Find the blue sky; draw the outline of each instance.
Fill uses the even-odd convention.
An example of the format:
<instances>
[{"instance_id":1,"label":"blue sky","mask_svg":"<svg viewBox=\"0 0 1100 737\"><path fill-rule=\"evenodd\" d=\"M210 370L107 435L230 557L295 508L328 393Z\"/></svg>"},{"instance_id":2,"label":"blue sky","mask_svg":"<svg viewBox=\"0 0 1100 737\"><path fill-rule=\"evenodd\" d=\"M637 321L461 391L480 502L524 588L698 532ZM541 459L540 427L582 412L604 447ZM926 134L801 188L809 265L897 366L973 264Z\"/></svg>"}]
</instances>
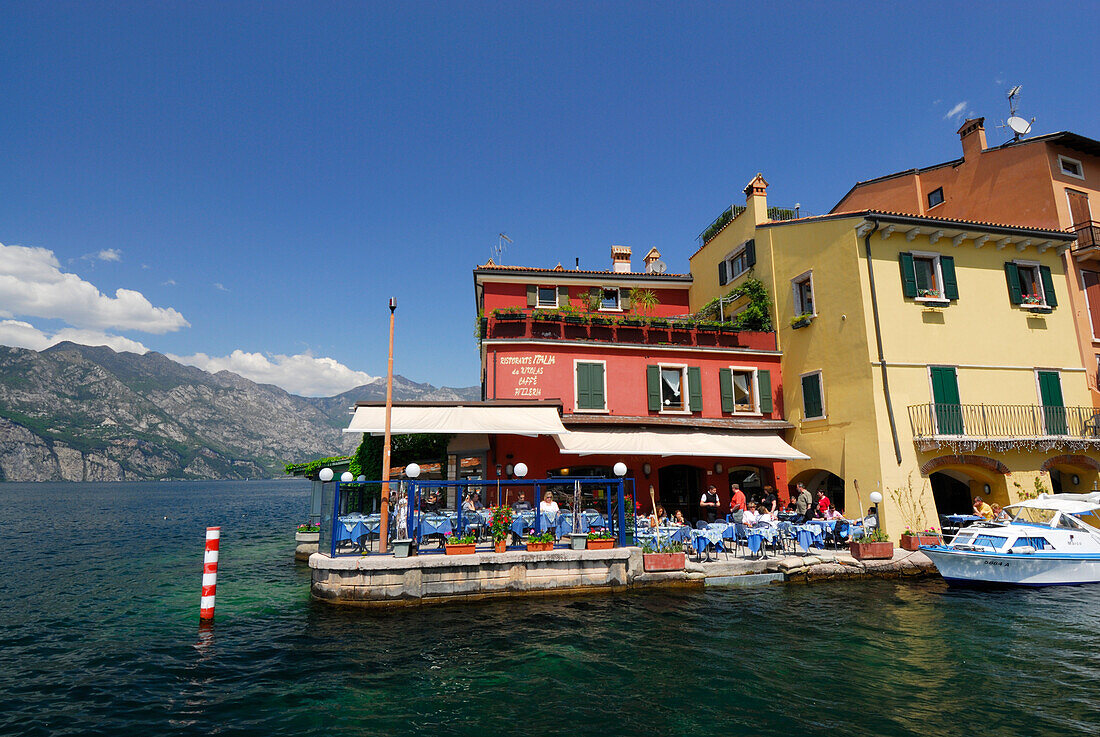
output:
<instances>
[{"instance_id":1,"label":"blue sky","mask_svg":"<svg viewBox=\"0 0 1100 737\"><path fill-rule=\"evenodd\" d=\"M683 3L44 3L0 6L0 342L38 348L63 338L160 351L211 369L226 368L306 394L333 394L386 371L387 298L399 299L395 370L413 380L467 386L479 382L471 269L486 260L501 230L514 239L507 263L606 268L612 243L661 250L672 271L685 271L695 238L759 170L770 181L769 202L826 212L856 180L959 156L956 130L966 112L985 115L990 144L1005 141L1006 89L1022 83L1021 114L1037 117L1034 134L1066 129L1100 139L1097 56L1083 29L1100 26L1100 3L755 4Z\"/></svg>"}]
</instances>

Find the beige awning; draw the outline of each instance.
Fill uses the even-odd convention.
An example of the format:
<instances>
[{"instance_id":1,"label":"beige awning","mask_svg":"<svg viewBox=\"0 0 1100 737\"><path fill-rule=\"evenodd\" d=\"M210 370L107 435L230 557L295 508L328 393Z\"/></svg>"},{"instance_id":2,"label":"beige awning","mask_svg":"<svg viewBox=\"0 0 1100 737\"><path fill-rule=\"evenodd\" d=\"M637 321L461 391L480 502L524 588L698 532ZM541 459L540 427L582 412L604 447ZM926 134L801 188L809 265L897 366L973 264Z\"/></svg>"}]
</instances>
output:
<instances>
[{"instance_id":1,"label":"beige awning","mask_svg":"<svg viewBox=\"0 0 1100 737\"><path fill-rule=\"evenodd\" d=\"M472 406L437 405L399 406L392 407L391 434L425 433L446 434L508 434L532 436L568 434L555 406ZM343 432L383 435L385 427L385 406L357 406L350 424Z\"/></svg>"},{"instance_id":2,"label":"beige awning","mask_svg":"<svg viewBox=\"0 0 1100 737\"><path fill-rule=\"evenodd\" d=\"M753 458L779 460L803 460L809 458L776 435L713 431L609 429L595 430L578 430L554 438L563 453L579 455L628 455L683 456L732 458Z\"/></svg>"}]
</instances>

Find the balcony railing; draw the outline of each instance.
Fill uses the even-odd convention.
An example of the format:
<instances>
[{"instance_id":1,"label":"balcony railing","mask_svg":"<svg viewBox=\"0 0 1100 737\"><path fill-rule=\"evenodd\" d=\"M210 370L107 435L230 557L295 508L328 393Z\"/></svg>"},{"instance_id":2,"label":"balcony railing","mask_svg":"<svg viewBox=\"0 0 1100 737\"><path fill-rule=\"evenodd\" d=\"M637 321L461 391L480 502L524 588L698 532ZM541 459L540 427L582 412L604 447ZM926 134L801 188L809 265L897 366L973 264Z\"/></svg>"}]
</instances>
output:
<instances>
[{"instance_id":1,"label":"balcony railing","mask_svg":"<svg viewBox=\"0 0 1100 737\"><path fill-rule=\"evenodd\" d=\"M1073 225L1073 229L1077 235L1077 248L1088 248L1100 246L1100 223L1092 220Z\"/></svg>"},{"instance_id":2,"label":"balcony railing","mask_svg":"<svg viewBox=\"0 0 1100 737\"><path fill-rule=\"evenodd\" d=\"M950 404L930 403L908 407L913 436L916 441L971 441L984 442L1066 440L1100 442L1100 411L1093 407L1071 407L1032 405L972 404Z\"/></svg>"},{"instance_id":3,"label":"balcony railing","mask_svg":"<svg viewBox=\"0 0 1100 737\"><path fill-rule=\"evenodd\" d=\"M611 316L554 313L536 310L532 312L497 312L481 320L479 328L482 339L590 341L626 344L669 345L673 346L739 348L770 351L776 349L776 333L737 330L730 324L631 315Z\"/></svg>"},{"instance_id":4,"label":"balcony railing","mask_svg":"<svg viewBox=\"0 0 1100 737\"><path fill-rule=\"evenodd\" d=\"M703 246L708 242L730 222L746 210L746 206L740 205L733 205L721 213L697 238L698 245ZM768 207L767 212L768 219L775 221L783 221L796 219L800 217L800 208L797 206L793 208L781 207Z\"/></svg>"}]
</instances>

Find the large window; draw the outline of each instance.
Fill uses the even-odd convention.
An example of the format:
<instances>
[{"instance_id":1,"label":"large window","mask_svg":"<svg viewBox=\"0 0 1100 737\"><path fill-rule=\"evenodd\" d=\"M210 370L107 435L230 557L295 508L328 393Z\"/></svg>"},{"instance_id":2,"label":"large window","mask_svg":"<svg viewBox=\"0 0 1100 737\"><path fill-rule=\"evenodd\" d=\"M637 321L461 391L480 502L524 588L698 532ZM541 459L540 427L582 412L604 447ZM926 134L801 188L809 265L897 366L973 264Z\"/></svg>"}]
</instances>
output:
<instances>
[{"instance_id":1,"label":"large window","mask_svg":"<svg viewBox=\"0 0 1100 737\"><path fill-rule=\"evenodd\" d=\"M903 295L921 301L934 301L943 302L959 299L959 292L955 272L954 257L931 252L901 252L899 256L902 277Z\"/></svg>"},{"instance_id":2,"label":"large window","mask_svg":"<svg viewBox=\"0 0 1100 737\"><path fill-rule=\"evenodd\" d=\"M773 408L771 385L771 372L753 367L733 366L719 370L719 380L723 413L738 414L758 414L771 415Z\"/></svg>"},{"instance_id":3,"label":"large window","mask_svg":"<svg viewBox=\"0 0 1100 737\"><path fill-rule=\"evenodd\" d=\"M796 316L805 315L816 315L812 271L808 271L791 280L792 285L794 302L794 310Z\"/></svg>"},{"instance_id":4,"label":"large window","mask_svg":"<svg viewBox=\"0 0 1100 737\"><path fill-rule=\"evenodd\" d=\"M803 406L803 418L807 420L825 418L821 370L801 375L801 382Z\"/></svg>"},{"instance_id":5,"label":"large window","mask_svg":"<svg viewBox=\"0 0 1100 737\"><path fill-rule=\"evenodd\" d=\"M683 411L688 408L685 400L686 378L686 367L666 367L662 366L660 370L661 384L661 399L662 411Z\"/></svg>"},{"instance_id":6,"label":"large window","mask_svg":"<svg viewBox=\"0 0 1100 737\"><path fill-rule=\"evenodd\" d=\"M610 310L612 311L621 309L620 302L620 292L619 288L603 288L601 291L600 306L600 310Z\"/></svg>"},{"instance_id":7,"label":"large window","mask_svg":"<svg viewBox=\"0 0 1100 737\"><path fill-rule=\"evenodd\" d=\"M1011 303L1024 306L1026 308L1052 308L1058 306L1051 269L1036 262L1015 261L1004 263Z\"/></svg>"},{"instance_id":8,"label":"large window","mask_svg":"<svg viewBox=\"0 0 1100 737\"><path fill-rule=\"evenodd\" d=\"M702 407L702 385L700 368L681 365L652 365L647 367L648 409L653 412L699 412Z\"/></svg>"},{"instance_id":9,"label":"large window","mask_svg":"<svg viewBox=\"0 0 1100 737\"><path fill-rule=\"evenodd\" d=\"M556 287L550 286L538 286L538 293L537 306L541 308L556 308L558 305L558 292Z\"/></svg>"},{"instance_id":10,"label":"large window","mask_svg":"<svg viewBox=\"0 0 1100 737\"><path fill-rule=\"evenodd\" d=\"M605 362L600 361L586 362L576 361L575 366L575 388L576 410L581 411L606 411Z\"/></svg>"}]
</instances>

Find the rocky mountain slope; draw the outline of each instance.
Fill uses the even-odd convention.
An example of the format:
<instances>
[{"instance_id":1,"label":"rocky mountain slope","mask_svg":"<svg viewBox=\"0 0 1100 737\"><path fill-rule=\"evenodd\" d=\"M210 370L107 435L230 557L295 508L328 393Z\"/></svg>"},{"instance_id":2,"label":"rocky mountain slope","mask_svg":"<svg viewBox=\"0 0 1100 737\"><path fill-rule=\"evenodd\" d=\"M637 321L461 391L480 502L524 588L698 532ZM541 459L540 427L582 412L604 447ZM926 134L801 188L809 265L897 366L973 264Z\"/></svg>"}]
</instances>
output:
<instances>
[{"instance_id":1,"label":"rocky mountain slope","mask_svg":"<svg viewBox=\"0 0 1100 737\"><path fill-rule=\"evenodd\" d=\"M360 438L340 432L348 420L348 409L357 401L384 398L384 379L330 398L306 398L293 395L275 386L258 384L230 372L210 373L172 361L159 353L118 353L108 348L62 343L41 352L0 346L0 480L21 481L41 480L96 481L171 479L253 478L280 475L283 462L352 451ZM395 377L395 399L454 399L479 397L479 388L441 389Z\"/></svg>"}]
</instances>

